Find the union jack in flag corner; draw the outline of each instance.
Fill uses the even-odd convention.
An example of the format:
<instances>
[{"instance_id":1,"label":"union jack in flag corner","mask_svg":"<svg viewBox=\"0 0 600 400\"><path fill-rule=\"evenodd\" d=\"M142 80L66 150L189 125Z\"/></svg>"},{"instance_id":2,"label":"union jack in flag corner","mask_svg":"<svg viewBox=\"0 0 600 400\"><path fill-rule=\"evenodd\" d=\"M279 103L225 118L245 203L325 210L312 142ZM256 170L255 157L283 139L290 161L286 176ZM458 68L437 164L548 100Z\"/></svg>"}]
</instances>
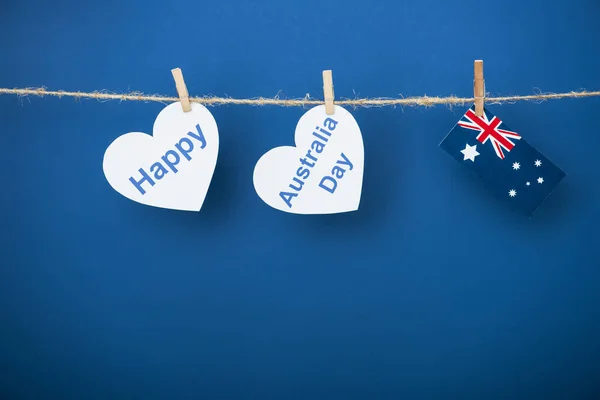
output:
<instances>
[{"instance_id":1,"label":"union jack in flag corner","mask_svg":"<svg viewBox=\"0 0 600 400\"><path fill-rule=\"evenodd\" d=\"M485 108L483 117L476 116L474 106L472 106L444 139L439 146L464 165L483 181L484 185L498 197L509 203L516 209L531 216L556 187L566 174L541 153L523 139L520 134L509 129L507 125Z\"/></svg>"}]
</instances>

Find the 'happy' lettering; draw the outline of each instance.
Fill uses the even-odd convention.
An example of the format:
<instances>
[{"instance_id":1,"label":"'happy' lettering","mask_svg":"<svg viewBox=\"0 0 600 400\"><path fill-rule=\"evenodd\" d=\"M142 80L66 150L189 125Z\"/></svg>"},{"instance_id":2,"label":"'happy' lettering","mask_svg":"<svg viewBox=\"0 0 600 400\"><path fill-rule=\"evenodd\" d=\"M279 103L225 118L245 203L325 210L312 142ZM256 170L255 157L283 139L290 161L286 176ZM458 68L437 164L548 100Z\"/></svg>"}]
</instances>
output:
<instances>
[{"instance_id":1,"label":"'happy' lettering","mask_svg":"<svg viewBox=\"0 0 600 400\"><path fill-rule=\"evenodd\" d=\"M136 189L143 195L159 181L165 177L169 172L177 173L181 167L178 167L182 160L192 161L191 154L196 146L203 150L207 144L206 139L198 123L195 128L197 132L189 132L176 143L174 145L174 149L167 150L164 155L150 166L149 170L153 175L148 174L144 168L139 168L138 171L141 177L135 178L132 175L129 179ZM143 187L144 183L147 183L146 188Z\"/></svg>"}]
</instances>

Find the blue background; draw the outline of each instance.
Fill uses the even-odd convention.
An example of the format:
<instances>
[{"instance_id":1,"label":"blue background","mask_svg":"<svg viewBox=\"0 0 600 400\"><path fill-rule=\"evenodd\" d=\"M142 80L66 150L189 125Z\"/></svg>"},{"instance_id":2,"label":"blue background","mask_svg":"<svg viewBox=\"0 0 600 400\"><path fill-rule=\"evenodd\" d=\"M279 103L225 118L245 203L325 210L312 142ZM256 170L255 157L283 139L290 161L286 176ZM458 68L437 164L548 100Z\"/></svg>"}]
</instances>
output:
<instances>
[{"instance_id":1,"label":"blue background","mask_svg":"<svg viewBox=\"0 0 600 400\"><path fill-rule=\"evenodd\" d=\"M150 131L162 104L6 96L0 98L1 195L0 200L0 394L7 399L205 398L306 399L355 398L531 398L535 396L585 398L600 395L600 285L598 127L599 98L487 107L569 174L531 220L509 210L438 145L466 108L360 109L353 112L364 134L366 166L360 211L332 216L294 216L271 210L254 193L251 177L256 160L271 147L290 144L302 108L231 106L210 108L219 124L221 143L218 165L204 207L198 214L139 206L115 193L102 176L102 157L107 146L119 135L132 131ZM337 97L414 95L472 95L473 59L484 59L487 92L504 95L600 88L598 1L327 1L90 1L58 1L3 1L0 10L0 87L45 86L50 89L138 91L175 95L170 69L181 66L191 95L281 96L322 98L321 70L332 69Z\"/></svg>"}]
</instances>

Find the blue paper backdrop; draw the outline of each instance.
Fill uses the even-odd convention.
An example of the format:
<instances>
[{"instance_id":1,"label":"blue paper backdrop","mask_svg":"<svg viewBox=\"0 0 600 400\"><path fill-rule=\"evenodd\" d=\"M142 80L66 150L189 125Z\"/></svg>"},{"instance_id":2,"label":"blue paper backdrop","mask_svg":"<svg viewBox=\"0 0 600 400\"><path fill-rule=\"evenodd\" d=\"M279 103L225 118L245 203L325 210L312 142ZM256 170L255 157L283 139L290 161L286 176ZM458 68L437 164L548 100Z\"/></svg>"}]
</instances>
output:
<instances>
[{"instance_id":1,"label":"blue paper backdrop","mask_svg":"<svg viewBox=\"0 0 600 400\"><path fill-rule=\"evenodd\" d=\"M211 109L220 126L220 158L205 205L200 213L173 212L134 204L113 191L102 176L102 156L110 141L129 131L150 131L162 104L0 96L1 197L0 286L0 397L7 399L207 398L304 399L359 398L589 398L600 394L600 250L597 227L600 220L598 98L488 107L569 174L531 221L498 203L462 166L436 146L464 112L464 108L360 109L353 112L364 134L366 164L362 203L359 212L328 216L294 216L272 210L255 195L251 177L256 160L270 148L291 143L301 108L230 106ZM487 91L503 95L600 88L600 58L598 54L600 4L596 1L314 1L66 1L8 1L0 5L0 86L90 91L103 89L175 95L170 68L182 67L190 93L240 97L322 95L321 70L333 69L336 96L472 95L473 59L484 58Z\"/></svg>"}]
</instances>

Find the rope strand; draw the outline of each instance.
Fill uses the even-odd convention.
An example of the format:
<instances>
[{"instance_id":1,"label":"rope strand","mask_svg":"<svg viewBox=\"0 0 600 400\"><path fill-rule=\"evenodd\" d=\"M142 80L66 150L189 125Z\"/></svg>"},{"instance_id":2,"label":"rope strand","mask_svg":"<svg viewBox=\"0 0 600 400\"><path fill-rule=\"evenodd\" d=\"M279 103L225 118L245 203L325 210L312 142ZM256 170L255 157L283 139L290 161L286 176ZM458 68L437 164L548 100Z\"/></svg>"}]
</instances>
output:
<instances>
[{"instance_id":1,"label":"rope strand","mask_svg":"<svg viewBox=\"0 0 600 400\"><path fill-rule=\"evenodd\" d=\"M102 100L109 100L155 102L165 103L179 101L180 98L161 95L146 95L142 93L134 92L122 94L105 92L107 91L91 92L51 91L44 88L0 88L0 95L13 94L21 97L32 96L45 96L83 98ZM420 106L428 107L438 105L459 105L472 104L475 99L452 96L444 97L436 97L422 96L420 97L394 98L362 98L337 100L334 104L351 106L355 108L362 107L409 106L415 107ZM303 99L266 98L261 97L244 99L205 96L199 97L190 97L189 100L206 106L227 105L231 104L238 105L246 105L265 106L269 105L289 107L325 104L322 100L313 99L307 94ZM494 104L513 103L521 101L540 102L553 99L599 97L600 91L588 91L582 90L562 93L555 93L494 97L485 97L486 104Z\"/></svg>"}]
</instances>

